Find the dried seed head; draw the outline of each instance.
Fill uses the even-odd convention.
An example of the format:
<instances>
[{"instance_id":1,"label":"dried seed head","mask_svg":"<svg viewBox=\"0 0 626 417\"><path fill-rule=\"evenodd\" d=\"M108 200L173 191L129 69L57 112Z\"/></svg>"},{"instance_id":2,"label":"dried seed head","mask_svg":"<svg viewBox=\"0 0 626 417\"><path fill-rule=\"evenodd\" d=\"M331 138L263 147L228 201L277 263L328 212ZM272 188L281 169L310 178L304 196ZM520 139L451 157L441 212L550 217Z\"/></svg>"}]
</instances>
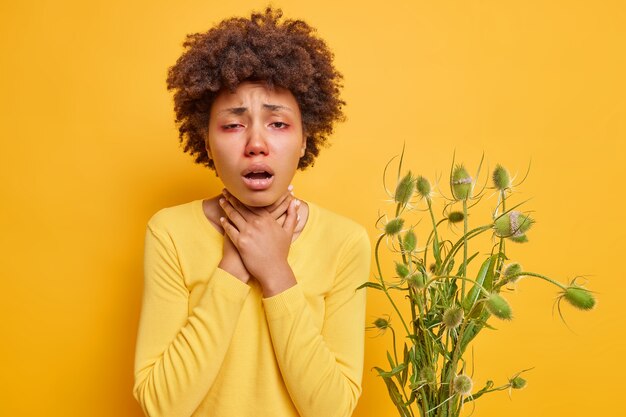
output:
<instances>
[{"instance_id":1,"label":"dried seed head","mask_svg":"<svg viewBox=\"0 0 626 417\"><path fill-rule=\"evenodd\" d=\"M408 269L407 265L397 262L396 263L395 269L398 276L403 279L407 277L409 273L409 269Z\"/></svg>"},{"instance_id":2,"label":"dried seed head","mask_svg":"<svg viewBox=\"0 0 626 417\"><path fill-rule=\"evenodd\" d=\"M385 225L385 234L389 236L391 236L395 235L400 232L403 226L404 222L405 221L401 218L394 218Z\"/></svg>"},{"instance_id":3,"label":"dried seed head","mask_svg":"<svg viewBox=\"0 0 626 417\"><path fill-rule=\"evenodd\" d=\"M464 316L464 312L462 308L458 306L452 306L444 311L443 318L442 320L445 326L449 329L454 329L458 327L462 323Z\"/></svg>"},{"instance_id":4,"label":"dried seed head","mask_svg":"<svg viewBox=\"0 0 626 417\"><path fill-rule=\"evenodd\" d=\"M429 270L431 273L435 273L436 268L436 264L435 263L431 263L429 266Z\"/></svg>"},{"instance_id":5,"label":"dried seed head","mask_svg":"<svg viewBox=\"0 0 626 417\"><path fill-rule=\"evenodd\" d=\"M456 200L464 200L471 197L472 179L463 165L457 165L452 174L451 182L453 195Z\"/></svg>"},{"instance_id":6,"label":"dried seed head","mask_svg":"<svg viewBox=\"0 0 626 417\"><path fill-rule=\"evenodd\" d=\"M464 216L463 212L459 211L453 211L448 214L448 221L452 223L458 223L463 221L464 220Z\"/></svg>"},{"instance_id":7,"label":"dried seed head","mask_svg":"<svg viewBox=\"0 0 626 417\"><path fill-rule=\"evenodd\" d=\"M513 210L508 212L505 214L498 217L494 222L494 226L495 234L500 237L507 237L517 242L523 242L527 240L525 233L535 221L529 216L518 211Z\"/></svg>"},{"instance_id":8,"label":"dried seed head","mask_svg":"<svg viewBox=\"0 0 626 417\"><path fill-rule=\"evenodd\" d=\"M417 243L416 236L413 230L411 229L406 232L406 233L403 240L403 249L407 252L411 252L415 250Z\"/></svg>"},{"instance_id":9,"label":"dried seed head","mask_svg":"<svg viewBox=\"0 0 626 417\"><path fill-rule=\"evenodd\" d=\"M431 196L431 185L429 181L424 177L423 176L419 176L416 181L416 188L419 195L424 198L430 198Z\"/></svg>"},{"instance_id":10,"label":"dried seed head","mask_svg":"<svg viewBox=\"0 0 626 417\"><path fill-rule=\"evenodd\" d=\"M401 204L404 206L408 203L410 199L413 194L415 186L415 181L410 171L400 180L396 188L394 198L396 202Z\"/></svg>"},{"instance_id":11,"label":"dried seed head","mask_svg":"<svg viewBox=\"0 0 626 417\"><path fill-rule=\"evenodd\" d=\"M507 170L501 166L502 165L497 164L495 169L493 172L492 177L495 188L502 191L509 188L511 184L510 180L510 176Z\"/></svg>"},{"instance_id":12,"label":"dried seed head","mask_svg":"<svg viewBox=\"0 0 626 417\"><path fill-rule=\"evenodd\" d=\"M426 278L421 272L417 271L407 277L407 281L410 286L416 289L421 290L425 288L426 280Z\"/></svg>"},{"instance_id":13,"label":"dried seed head","mask_svg":"<svg viewBox=\"0 0 626 417\"><path fill-rule=\"evenodd\" d=\"M505 269L503 273L505 278L509 278L508 281L514 283L518 281L518 280L524 276L521 275L515 276L511 279L510 277L518 273L522 272L522 268L520 264L518 263L510 263Z\"/></svg>"},{"instance_id":14,"label":"dried seed head","mask_svg":"<svg viewBox=\"0 0 626 417\"><path fill-rule=\"evenodd\" d=\"M589 310L594 307L596 302L594 297L589 290L574 284L565 289L562 293L562 297L566 299L571 305L579 309L584 310Z\"/></svg>"},{"instance_id":15,"label":"dried seed head","mask_svg":"<svg viewBox=\"0 0 626 417\"><path fill-rule=\"evenodd\" d=\"M521 389L525 387L527 385L527 381L523 378L519 376L516 376L516 377L509 380L509 382L511 386L511 388L516 389Z\"/></svg>"},{"instance_id":16,"label":"dried seed head","mask_svg":"<svg viewBox=\"0 0 626 417\"><path fill-rule=\"evenodd\" d=\"M473 387L473 382L469 376L462 374L454 377L453 383L453 391L463 396L466 396L472 393L471 392Z\"/></svg>"},{"instance_id":17,"label":"dried seed head","mask_svg":"<svg viewBox=\"0 0 626 417\"><path fill-rule=\"evenodd\" d=\"M497 317L504 320L512 320L512 311L507 301L503 297L496 293L492 293L487 297L486 304L487 310L492 314Z\"/></svg>"}]
</instances>

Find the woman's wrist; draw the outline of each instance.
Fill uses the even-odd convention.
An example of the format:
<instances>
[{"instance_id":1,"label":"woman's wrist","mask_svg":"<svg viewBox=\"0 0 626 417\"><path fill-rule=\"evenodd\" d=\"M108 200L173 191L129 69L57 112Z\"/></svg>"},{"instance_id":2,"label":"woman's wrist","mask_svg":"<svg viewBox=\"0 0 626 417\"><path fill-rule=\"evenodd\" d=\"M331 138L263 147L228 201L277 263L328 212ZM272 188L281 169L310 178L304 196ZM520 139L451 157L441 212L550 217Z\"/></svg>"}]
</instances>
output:
<instances>
[{"instance_id":1,"label":"woman's wrist","mask_svg":"<svg viewBox=\"0 0 626 417\"><path fill-rule=\"evenodd\" d=\"M297 284L297 282L290 266L287 264L284 266L275 270L272 276L267 277L258 280L262 288L263 297L268 298L281 293Z\"/></svg>"},{"instance_id":2,"label":"woman's wrist","mask_svg":"<svg viewBox=\"0 0 626 417\"><path fill-rule=\"evenodd\" d=\"M240 267L240 262L231 261L227 258L223 258L218 265L218 269L219 268L227 272L243 282L248 283L250 276L249 272L245 268Z\"/></svg>"}]
</instances>

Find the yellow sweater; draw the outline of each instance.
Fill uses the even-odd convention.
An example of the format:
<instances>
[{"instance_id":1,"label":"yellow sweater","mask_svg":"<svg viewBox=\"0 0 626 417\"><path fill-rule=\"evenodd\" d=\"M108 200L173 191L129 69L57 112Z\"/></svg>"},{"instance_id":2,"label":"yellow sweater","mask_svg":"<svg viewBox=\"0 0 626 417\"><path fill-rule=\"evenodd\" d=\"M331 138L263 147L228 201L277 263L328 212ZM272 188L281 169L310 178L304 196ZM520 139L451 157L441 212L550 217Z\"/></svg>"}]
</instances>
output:
<instances>
[{"instance_id":1,"label":"yellow sweater","mask_svg":"<svg viewBox=\"0 0 626 417\"><path fill-rule=\"evenodd\" d=\"M291 246L288 259L297 281L296 285L279 294L264 299L256 279L245 284L217 266L222 256L223 237L204 215L201 199L160 210L148 222L145 239L143 300L136 343L134 396L148 416L285 417L346 417L351 415L360 396L364 354L365 290L354 289L369 279L371 248L366 230L355 222L309 202L309 218L303 230Z\"/></svg>"}]
</instances>

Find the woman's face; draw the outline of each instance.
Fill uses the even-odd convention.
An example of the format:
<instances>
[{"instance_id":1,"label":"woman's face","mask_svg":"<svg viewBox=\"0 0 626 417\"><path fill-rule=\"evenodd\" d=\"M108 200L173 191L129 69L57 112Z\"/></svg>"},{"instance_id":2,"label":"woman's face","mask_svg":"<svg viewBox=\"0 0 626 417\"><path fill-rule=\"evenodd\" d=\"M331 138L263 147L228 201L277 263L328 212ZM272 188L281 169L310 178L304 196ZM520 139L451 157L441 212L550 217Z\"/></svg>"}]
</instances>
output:
<instances>
[{"instance_id":1,"label":"woman's face","mask_svg":"<svg viewBox=\"0 0 626 417\"><path fill-rule=\"evenodd\" d=\"M206 145L209 157L213 159L216 171L227 190L247 206L259 207L272 205L285 193L295 174L299 159L304 155L306 138L303 132L301 116L297 101L289 90L276 87L270 91L264 82L242 82L233 93L227 90L221 92L212 104Z\"/></svg>"}]
</instances>

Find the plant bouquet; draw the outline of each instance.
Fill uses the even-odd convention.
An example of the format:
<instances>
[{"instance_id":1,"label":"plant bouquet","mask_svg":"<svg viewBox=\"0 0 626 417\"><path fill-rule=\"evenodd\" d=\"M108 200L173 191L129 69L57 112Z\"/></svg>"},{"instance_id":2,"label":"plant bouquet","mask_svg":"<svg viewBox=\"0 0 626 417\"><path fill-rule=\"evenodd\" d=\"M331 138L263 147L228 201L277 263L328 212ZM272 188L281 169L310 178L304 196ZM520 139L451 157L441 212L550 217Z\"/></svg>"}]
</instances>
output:
<instances>
[{"instance_id":1,"label":"plant bouquet","mask_svg":"<svg viewBox=\"0 0 626 417\"><path fill-rule=\"evenodd\" d=\"M512 181L507 170L498 164L491 175L492 187L498 197L489 220L481 225L468 225L468 211L480 201L487 186L487 180L479 193L474 191L483 161L481 158L475 177L471 177L463 165L452 162L449 180L451 197L446 199L443 217L438 219L434 213L432 184L423 176L414 176L410 171L402 176L403 148L398 169L397 184L393 193L387 191L396 205L394 217L380 216L376 224L382 223L383 232L375 244L376 281L363 284L359 289L369 288L383 292L397 314L406 338L401 349L396 344L396 333L388 316L376 319L369 328L381 331L392 330L393 350L387 353L390 369L375 368L384 381L391 399L402 417L457 417L464 403L471 402L489 392L524 388L526 382L519 372L502 385L496 387L493 381L488 381L484 387L476 389L470 376L466 374L466 364L463 357L469 345L484 328L493 328L489 323L494 316L496 320L511 320L513 311L501 293L523 277L541 279L560 288L556 303L561 315L560 303L564 300L579 309L588 310L594 308L595 300L591 292L573 280L568 284L563 284L539 273L524 270L520 265L507 257L506 245L526 242L528 232L534 222L530 214L519 210L522 203L508 207L512 192ZM405 216L421 205L432 228L423 246L418 247L414 226L406 227ZM379 252L384 239L396 258L394 270L396 279L388 280L383 275ZM453 241L442 236L442 225L456 224L460 228L463 224L461 237ZM492 233L491 244L480 252L470 246L478 235ZM392 292L401 294L411 317L404 317ZM475 274L468 274L468 266L472 263L481 265ZM451 209L456 205L462 206L457 210ZM385 167L385 175L391 161Z\"/></svg>"}]
</instances>

